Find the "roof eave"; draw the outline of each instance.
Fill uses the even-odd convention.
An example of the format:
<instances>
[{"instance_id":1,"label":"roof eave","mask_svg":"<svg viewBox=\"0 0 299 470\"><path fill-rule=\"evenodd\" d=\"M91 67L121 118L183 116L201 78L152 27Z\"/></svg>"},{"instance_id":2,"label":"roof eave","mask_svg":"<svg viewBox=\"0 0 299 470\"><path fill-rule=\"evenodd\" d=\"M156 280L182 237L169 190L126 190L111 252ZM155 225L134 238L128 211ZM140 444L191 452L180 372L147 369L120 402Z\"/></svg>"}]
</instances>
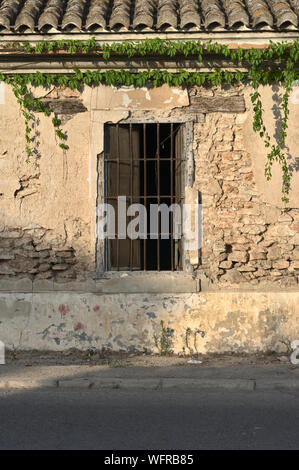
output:
<instances>
[{"instance_id":1,"label":"roof eave","mask_svg":"<svg viewBox=\"0 0 299 470\"><path fill-rule=\"evenodd\" d=\"M235 44L242 47L247 47L251 45L267 45L271 41L275 42L292 41L299 38L299 30L278 31L280 32L270 31L216 31L207 33L202 31L186 32L173 31L160 33L154 32L123 32L113 33L109 32L93 33L75 33L73 32L68 34L56 33L40 34L36 33L30 34L26 34L4 33L0 34L0 44L29 41L33 45L42 41L69 40L80 40L85 41L94 37L98 44L118 42L129 40L130 41L140 41L149 38L158 38L168 40L200 40L204 42L210 40L221 43L228 44Z\"/></svg>"}]
</instances>

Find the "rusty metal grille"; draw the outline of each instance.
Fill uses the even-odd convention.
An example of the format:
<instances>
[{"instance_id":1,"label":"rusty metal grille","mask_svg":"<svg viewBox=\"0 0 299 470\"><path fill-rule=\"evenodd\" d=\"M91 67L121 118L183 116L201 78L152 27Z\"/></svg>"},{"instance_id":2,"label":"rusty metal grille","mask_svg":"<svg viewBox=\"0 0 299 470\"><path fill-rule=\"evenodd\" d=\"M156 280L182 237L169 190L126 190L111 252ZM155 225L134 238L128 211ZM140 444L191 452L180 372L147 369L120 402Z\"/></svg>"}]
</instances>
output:
<instances>
[{"instance_id":1,"label":"rusty metal grille","mask_svg":"<svg viewBox=\"0 0 299 470\"><path fill-rule=\"evenodd\" d=\"M105 141L104 162L105 184L105 202L113 206L115 213L115 239L106 240L106 270L115 270L145 271L154 270L182 270L182 242L173 237L173 213L169 211L169 231L161 233L161 216L159 212L157 233L151 232L150 210L151 204L166 204L168 208L173 204L182 204L183 198L183 188L182 179L184 162L182 144L182 125L177 123L163 124L127 124L105 125ZM126 196L126 209L134 203L143 204L146 210L147 230L143 238L132 240L123 229L119 231L118 214L118 196ZM135 216L126 216L126 228Z\"/></svg>"}]
</instances>

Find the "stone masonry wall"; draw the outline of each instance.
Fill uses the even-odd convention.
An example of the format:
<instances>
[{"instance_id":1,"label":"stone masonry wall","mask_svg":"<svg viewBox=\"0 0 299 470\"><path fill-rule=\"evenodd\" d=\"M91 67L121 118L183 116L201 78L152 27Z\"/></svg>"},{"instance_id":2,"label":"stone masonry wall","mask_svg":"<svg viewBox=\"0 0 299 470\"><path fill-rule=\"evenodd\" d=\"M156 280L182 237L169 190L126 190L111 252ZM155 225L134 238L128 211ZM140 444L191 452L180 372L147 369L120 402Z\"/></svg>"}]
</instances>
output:
<instances>
[{"instance_id":1,"label":"stone masonry wall","mask_svg":"<svg viewBox=\"0 0 299 470\"><path fill-rule=\"evenodd\" d=\"M265 196L269 183L257 184L261 171L256 169L258 159L264 164L264 156L255 154L257 140L250 142L248 124L250 120L248 99L244 100L246 93L245 86L227 88L193 89L182 97L177 89L175 95L179 101L173 103L173 109L166 110L157 108L153 115L177 113L201 115L194 124L194 143L195 179L194 186L199 192L203 208L203 242L199 265L194 267L202 281L202 288L253 288L261 286L278 289L297 286L299 270L299 210L295 204L287 213L275 202L271 203ZM94 273L95 248L96 244L93 240L91 199L90 180L93 176L88 159L90 144L89 137L92 103L92 93L86 90L81 94L55 89L41 95L62 118L63 126L68 133L70 150L66 153L59 150L47 118L39 115L36 123L38 134L38 154L35 164L26 164L23 138L20 130L23 123L21 116L17 115L17 105L11 96L0 120L1 131L0 142L0 279L50 279L61 283L75 279L82 280ZM139 89L135 106L140 116L149 102L148 91L141 107ZM130 99L116 98L126 106L128 117L135 91L130 90ZM96 102L101 103L106 91L101 88L96 91ZM276 201L280 191L280 181L274 188ZM124 119L124 108L120 108L119 120ZM191 105L186 106L186 98Z\"/></svg>"},{"instance_id":2,"label":"stone masonry wall","mask_svg":"<svg viewBox=\"0 0 299 470\"><path fill-rule=\"evenodd\" d=\"M194 151L196 170L195 185L202 195L203 213L203 235L202 263L199 269L211 282L219 287L233 285L242 287L259 285L275 287L294 287L298 285L299 265L299 209L292 209L287 212L283 209L263 202L261 193L256 186L251 155L244 145L244 122L247 116L242 114L232 114L214 113L206 115L205 123L195 124ZM193 93L213 95L217 90L204 91L198 90ZM276 186L276 192L280 193L280 187ZM265 180L265 185L270 184Z\"/></svg>"},{"instance_id":3,"label":"stone masonry wall","mask_svg":"<svg viewBox=\"0 0 299 470\"><path fill-rule=\"evenodd\" d=\"M35 225L31 225L22 229L6 230L0 231L0 279L20 279L27 276L33 279L48 279L53 278L56 282L70 280L76 278L76 274L74 267L76 264L76 257L73 248L64 246L60 248L44 242L43 238L46 233L46 229Z\"/></svg>"},{"instance_id":4,"label":"stone masonry wall","mask_svg":"<svg viewBox=\"0 0 299 470\"><path fill-rule=\"evenodd\" d=\"M35 138L36 153L28 163L25 150L24 121L17 102L10 88L5 87L4 103L0 105L0 281L26 279L33 280L53 280L60 283L76 279L81 280L85 278L86 274L94 270L93 262L94 256L91 252L90 205L88 178L89 162L88 157L90 116L83 104L79 93L63 88L46 90L36 89L37 96L44 96L54 110L56 101L65 113L59 115L64 129L68 135L71 143L67 152L63 152L58 146L51 120L39 113L35 115L32 127L32 134Z\"/></svg>"}]
</instances>

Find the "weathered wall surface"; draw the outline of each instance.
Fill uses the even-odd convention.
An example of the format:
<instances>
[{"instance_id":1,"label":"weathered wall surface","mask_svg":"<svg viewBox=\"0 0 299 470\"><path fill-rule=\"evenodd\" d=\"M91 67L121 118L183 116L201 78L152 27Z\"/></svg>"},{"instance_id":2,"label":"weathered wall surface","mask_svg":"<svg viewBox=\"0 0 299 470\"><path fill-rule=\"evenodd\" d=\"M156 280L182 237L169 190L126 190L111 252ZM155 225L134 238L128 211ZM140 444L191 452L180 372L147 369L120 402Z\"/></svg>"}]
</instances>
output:
<instances>
[{"instance_id":1,"label":"weathered wall surface","mask_svg":"<svg viewBox=\"0 0 299 470\"><path fill-rule=\"evenodd\" d=\"M10 89L6 87L4 104L0 106L0 274L0 278L18 278L26 276L46 279L54 276L62 280L80 276L80 272L92 270L92 247L90 239L90 205L88 180L89 168L88 152L89 146L89 112L72 115L72 119L66 121L64 127L73 142L67 153L58 148L51 121L40 114L36 115L35 126L32 132L36 137L37 154L26 163L24 140L24 122L15 99Z\"/></svg>"},{"instance_id":2,"label":"weathered wall surface","mask_svg":"<svg viewBox=\"0 0 299 470\"><path fill-rule=\"evenodd\" d=\"M226 352L285 351L289 342L299 338L299 292L244 293L236 292L223 293L213 292L194 294L126 294L102 295L86 293L49 292L16 294L0 293L1 320L0 325L0 339L6 343L6 347L14 349L62 350L73 347L84 350L94 348L102 350L157 352L155 337L158 343L162 336L161 319L166 329L170 328L169 351L191 353Z\"/></svg>"},{"instance_id":3,"label":"weathered wall surface","mask_svg":"<svg viewBox=\"0 0 299 470\"><path fill-rule=\"evenodd\" d=\"M196 169L195 185L202 195L203 213L204 211L202 262L200 268L213 283L219 287L233 285L238 286L259 285L277 287L298 286L299 232L298 175L294 169L293 188L290 204L293 209L286 213L281 206L281 173L275 175L273 182L269 183L264 178L265 149L260 145L259 138L252 132L252 112L247 112L242 114L224 114L216 113L208 114L204 123L195 124L194 150ZM295 123L299 116L297 108L293 108L290 118L289 151L292 156L291 163L296 166L298 148L296 144L298 138ZM272 109L270 98L265 100L264 107ZM246 89L245 98L249 109L249 93ZM268 110L266 120L271 125L270 113ZM269 89L264 89L263 94L269 98ZM198 90L200 94L213 92Z\"/></svg>"},{"instance_id":4,"label":"weathered wall surface","mask_svg":"<svg viewBox=\"0 0 299 470\"><path fill-rule=\"evenodd\" d=\"M196 336L198 351L205 352L276 350L283 342L298 338L299 211L298 172L298 104L291 102L288 153L293 172L290 210L285 213L280 201L281 191L280 169L274 169L272 182L268 184L264 178L265 150L259 136L253 133L250 91L243 87L182 90L167 88L134 90L127 88L120 90L101 86L93 90L85 89L81 94L66 89L36 90L58 114L68 135L69 151L63 151L58 147L49 118L37 114L33 131L36 136L37 156L26 163L23 119L13 94L6 87L4 103L0 105L0 339L10 347L47 349L84 348L92 347L131 350L154 349L154 335L159 335L161 319L173 330L173 347L176 352L182 352L186 331L189 327ZM203 244L198 257L194 256L193 266L187 277L178 281L165 277L159 284L160 290L140 277L127 284L119 277L112 286L104 279L98 291L88 287L96 272L97 248L95 218L98 193L98 161L103 151L103 127L105 122L119 122L133 117L150 121L187 121L193 125L194 184L190 191L198 191L203 208ZM275 137L277 133L271 114L278 116L277 106L281 92L267 87L263 89L266 121ZM75 282L87 281L82 291ZM25 282L30 284L30 289L21 289ZM205 338L201 337L197 330L205 331Z\"/></svg>"},{"instance_id":5,"label":"weathered wall surface","mask_svg":"<svg viewBox=\"0 0 299 470\"><path fill-rule=\"evenodd\" d=\"M51 108L57 112L68 135L69 151L58 149L49 118L37 114L33 131L37 152L36 157L26 163L23 120L11 90L7 86L0 111L0 279L16 279L26 277L33 279L54 279L60 283L75 279L81 280L94 274L96 267L96 238L95 217L97 198L97 159L103 150L103 126L105 122L115 122L133 115L139 118L162 120L166 123L168 118L194 121L195 188L200 192L204 213L203 244L199 266L194 267L203 279L202 288L245 285L265 285L277 287L295 287L298 281L299 208L298 175L298 134L296 125L299 115L297 101L291 100L291 106L288 150L293 173L290 211L284 214L280 200L281 174L279 168L274 168L273 182L266 183L263 173L266 152L260 139L252 130L252 115L249 90L241 86L225 89L194 89L190 90L170 89L165 85L159 89L118 89L100 86L92 90L87 88L81 93L62 88L49 90L37 89L33 93L45 98ZM282 91L265 86L262 91L266 121L275 138L279 130L274 126L273 112L278 117L278 107Z\"/></svg>"},{"instance_id":6,"label":"weathered wall surface","mask_svg":"<svg viewBox=\"0 0 299 470\"><path fill-rule=\"evenodd\" d=\"M167 110L188 105L189 101L187 91L171 90L167 87L151 90L143 89L135 91L130 88L118 91L109 87L101 86L93 90L87 88L81 93L63 88L46 90L40 88L33 90L35 96L44 97L49 106L57 113L68 136L69 150L64 151L59 148L50 119L40 114L36 115L32 133L35 137L36 155L26 164L24 129L24 122L15 98L10 88L6 86L3 103L0 107L0 279L19 279L27 276L32 279L53 279L62 282L74 279L80 280L94 274L96 267L96 230L95 226L97 194L97 157L103 150L103 126L105 122L115 122L129 115L129 105L141 110L148 109L155 113L160 109Z\"/></svg>"},{"instance_id":7,"label":"weathered wall surface","mask_svg":"<svg viewBox=\"0 0 299 470\"><path fill-rule=\"evenodd\" d=\"M254 132L252 127L253 113L250 98L250 90L246 89L244 93L248 111L242 127L245 148L250 153L252 160L254 180L260 195L261 202L265 202L270 205L274 205L278 207L283 207L280 191L277 189L281 187L281 171L278 165L273 165L273 173L272 180L265 185L264 168L264 164L267 153L262 140ZM299 193L298 189L299 183L299 134L298 130L299 116L299 86L295 86L292 90L289 101L289 106L290 112L286 154L291 172L292 178L292 190L290 194L290 202L289 207L299 208ZM264 119L271 138L279 139L280 133L282 94L281 90L276 86L265 86L260 89L263 105L264 103Z\"/></svg>"}]
</instances>

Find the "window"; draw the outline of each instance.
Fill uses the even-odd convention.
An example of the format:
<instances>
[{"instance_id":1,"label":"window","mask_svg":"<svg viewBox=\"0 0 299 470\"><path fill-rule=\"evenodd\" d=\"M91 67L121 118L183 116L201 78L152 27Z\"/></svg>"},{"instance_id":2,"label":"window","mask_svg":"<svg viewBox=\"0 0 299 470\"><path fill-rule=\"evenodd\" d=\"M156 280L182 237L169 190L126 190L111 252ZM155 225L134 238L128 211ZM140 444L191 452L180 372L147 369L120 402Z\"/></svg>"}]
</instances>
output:
<instances>
[{"instance_id":1,"label":"window","mask_svg":"<svg viewBox=\"0 0 299 470\"><path fill-rule=\"evenodd\" d=\"M113 214L115 214L115 239L106 239L106 269L113 271L125 270L140 271L182 270L182 241L174 234L175 220L174 210L169 210L173 204L180 206L183 201L182 180L184 159L182 153L182 124L170 123L172 124L118 124L105 126L104 168L105 180L105 191L104 195L105 203L113 207ZM143 227L142 235L135 239L128 235L129 231L119 224L119 219L124 213L126 228L136 216L126 211L134 204L143 205L144 211L140 220ZM157 214L155 229L151 228L155 219L151 213ZM120 196L124 205L119 212ZM160 208L167 206L168 210L164 213Z\"/></svg>"}]
</instances>

